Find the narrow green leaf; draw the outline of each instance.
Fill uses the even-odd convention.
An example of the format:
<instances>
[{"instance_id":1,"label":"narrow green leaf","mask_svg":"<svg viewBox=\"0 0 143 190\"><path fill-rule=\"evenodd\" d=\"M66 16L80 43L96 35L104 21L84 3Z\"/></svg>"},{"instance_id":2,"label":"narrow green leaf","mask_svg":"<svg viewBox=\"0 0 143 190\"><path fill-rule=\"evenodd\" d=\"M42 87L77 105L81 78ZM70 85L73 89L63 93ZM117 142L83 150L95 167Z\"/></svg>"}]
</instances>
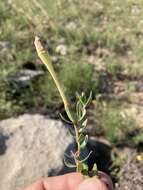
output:
<instances>
[{"instance_id":1,"label":"narrow green leaf","mask_svg":"<svg viewBox=\"0 0 143 190\"><path fill-rule=\"evenodd\" d=\"M86 127L87 125L88 119L85 119L82 124L82 127Z\"/></svg>"},{"instance_id":2,"label":"narrow green leaf","mask_svg":"<svg viewBox=\"0 0 143 190\"><path fill-rule=\"evenodd\" d=\"M80 98L79 100L83 108L84 106L85 108L85 104L84 101Z\"/></svg>"},{"instance_id":3,"label":"narrow green leaf","mask_svg":"<svg viewBox=\"0 0 143 190\"><path fill-rule=\"evenodd\" d=\"M82 163L82 169L88 171L88 165L84 163Z\"/></svg>"},{"instance_id":4,"label":"narrow green leaf","mask_svg":"<svg viewBox=\"0 0 143 190\"><path fill-rule=\"evenodd\" d=\"M77 93L77 97L79 101L82 105L83 107L84 105L84 100L83 100L85 95L82 93L81 96Z\"/></svg>"},{"instance_id":5,"label":"narrow green leaf","mask_svg":"<svg viewBox=\"0 0 143 190\"><path fill-rule=\"evenodd\" d=\"M79 93L76 91L75 95L76 93L76 98L79 99L80 97Z\"/></svg>"},{"instance_id":6,"label":"narrow green leaf","mask_svg":"<svg viewBox=\"0 0 143 190\"><path fill-rule=\"evenodd\" d=\"M67 158L65 156L64 158L64 162L67 167L72 168L76 168L76 165L71 163L65 159Z\"/></svg>"},{"instance_id":7,"label":"narrow green leaf","mask_svg":"<svg viewBox=\"0 0 143 190\"><path fill-rule=\"evenodd\" d=\"M68 128L68 132L74 137L75 136L75 132L72 128Z\"/></svg>"},{"instance_id":8,"label":"narrow green leaf","mask_svg":"<svg viewBox=\"0 0 143 190\"><path fill-rule=\"evenodd\" d=\"M82 163L88 160L88 159L92 153L92 151L90 151L90 153L82 160L81 161Z\"/></svg>"},{"instance_id":9,"label":"narrow green leaf","mask_svg":"<svg viewBox=\"0 0 143 190\"><path fill-rule=\"evenodd\" d=\"M62 120L69 124L72 124L72 122L68 120L60 113L60 116Z\"/></svg>"},{"instance_id":10,"label":"narrow green leaf","mask_svg":"<svg viewBox=\"0 0 143 190\"><path fill-rule=\"evenodd\" d=\"M86 127L85 128L81 128L79 129L79 133L83 133L84 132Z\"/></svg>"},{"instance_id":11,"label":"narrow green leaf","mask_svg":"<svg viewBox=\"0 0 143 190\"><path fill-rule=\"evenodd\" d=\"M79 119L78 122L79 120L79 122L83 120L83 119L86 115L86 110L84 108L82 111L82 115Z\"/></svg>"},{"instance_id":12,"label":"narrow green leaf","mask_svg":"<svg viewBox=\"0 0 143 190\"><path fill-rule=\"evenodd\" d=\"M81 143L80 141L80 146L81 150L83 147L84 149L87 144L88 140L88 135L86 135L82 141Z\"/></svg>"},{"instance_id":13,"label":"narrow green leaf","mask_svg":"<svg viewBox=\"0 0 143 190\"><path fill-rule=\"evenodd\" d=\"M92 170L93 172L93 176L97 175L98 173L98 169L96 163L95 163Z\"/></svg>"},{"instance_id":14,"label":"narrow green leaf","mask_svg":"<svg viewBox=\"0 0 143 190\"><path fill-rule=\"evenodd\" d=\"M71 155L70 155L66 153L64 153L64 156L67 158L71 159L72 158Z\"/></svg>"},{"instance_id":15,"label":"narrow green leaf","mask_svg":"<svg viewBox=\"0 0 143 190\"><path fill-rule=\"evenodd\" d=\"M88 176L88 165L84 163L82 163L82 174L86 176Z\"/></svg>"},{"instance_id":16,"label":"narrow green leaf","mask_svg":"<svg viewBox=\"0 0 143 190\"><path fill-rule=\"evenodd\" d=\"M85 97L85 92L82 92L81 95L81 97Z\"/></svg>"},{"instance_id":17,"label":"narrow green leaf","mask_svg":"<svg viewBox=\"0 0 143 190\"><path fill-rule=\"evenodd\" d=\"M85 104L85 107L89 104L92 99L92 91L91 91L89 96Z\"/></svg>"},{"instance_id":18,"label":"narrow green leaf","mask_svg":"<svg viewBox=\"0 0 143 190\"><path fill-rule=\"evenodd\" d=\"M79 128L79 133L83 133L87 126L88 119L84 119L86 120L82 122L84 123L81 124L80 130Z\"/></svg>"},{"instance_id":19,"label":"narrow green leaf","mask_svg":"<svg viewBox=\"0 0 143 190\"><path fill-rule=\"evenodd\" d=\"M77 116L79 119L82 115L82 106L79 100L76 105L76 110Z\"/></svg>"}]
</instances>

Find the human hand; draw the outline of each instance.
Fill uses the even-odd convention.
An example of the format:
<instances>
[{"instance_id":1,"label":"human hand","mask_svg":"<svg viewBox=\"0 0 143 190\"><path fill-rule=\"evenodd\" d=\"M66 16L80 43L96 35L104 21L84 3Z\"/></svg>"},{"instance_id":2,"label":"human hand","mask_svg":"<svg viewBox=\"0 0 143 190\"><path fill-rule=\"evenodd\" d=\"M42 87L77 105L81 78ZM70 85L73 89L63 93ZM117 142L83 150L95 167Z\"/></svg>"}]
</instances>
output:
<instances>
[{"instance_id":1,"label":"human hand","mask_svg":"<svg viewBox=\"0 0 143 190\"><path fill-rule=\"evenodd\" d=\"M36 182L30 186L23 190L113 190L113 185L111 180L105 173L101 172L99 172L99 175L100 179L96 177L84 180L83 177L80 173L72 173L56 177L50 177L46 179L42 179Z\"/></svg>"}]
</instances>

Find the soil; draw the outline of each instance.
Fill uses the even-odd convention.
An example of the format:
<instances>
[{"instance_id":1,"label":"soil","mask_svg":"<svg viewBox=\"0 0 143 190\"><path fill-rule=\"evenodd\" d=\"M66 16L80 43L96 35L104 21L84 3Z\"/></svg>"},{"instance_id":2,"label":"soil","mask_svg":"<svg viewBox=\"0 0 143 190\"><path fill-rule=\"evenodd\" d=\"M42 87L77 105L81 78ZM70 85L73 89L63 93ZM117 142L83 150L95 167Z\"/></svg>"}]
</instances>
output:
<instances>
[{"instance_id":1,"label":"soil","mask_svg":"<svg viewBox=\"0 0 143 190\"><path fill-rule=\"evenodd\" d=\"M116 188L114 189L119 190L142 190L143 188L143 160L137 160L137 156L141 154L142 153L138 153L134 148L134 150L130 149L127 149L125 150L126 154L126 159L121 167L119 175L119 178L118 183L115 184Z\"/></svg>"}]
</instances>

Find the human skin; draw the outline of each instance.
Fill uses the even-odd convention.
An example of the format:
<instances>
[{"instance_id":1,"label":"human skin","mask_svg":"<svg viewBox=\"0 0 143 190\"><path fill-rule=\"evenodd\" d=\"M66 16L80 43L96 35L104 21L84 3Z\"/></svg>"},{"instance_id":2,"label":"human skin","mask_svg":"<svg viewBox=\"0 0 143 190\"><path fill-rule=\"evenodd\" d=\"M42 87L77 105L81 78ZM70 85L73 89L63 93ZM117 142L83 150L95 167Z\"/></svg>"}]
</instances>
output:
<instances>
[{"instance_id":1,"label":"human skin","mask_svg":"<svg viewBox=\"0 0 143 190\"><path fill-rule=\"evenodd\" d=\"M111 179L105 174L101 172L99 173L99 177L96 177L85 180L81 174L79 173L72 173L60 176L52 177L51 177L37 181L35 183L24 189L22 190L113 190L113 187Z\"/></svg>"}]
</instances>

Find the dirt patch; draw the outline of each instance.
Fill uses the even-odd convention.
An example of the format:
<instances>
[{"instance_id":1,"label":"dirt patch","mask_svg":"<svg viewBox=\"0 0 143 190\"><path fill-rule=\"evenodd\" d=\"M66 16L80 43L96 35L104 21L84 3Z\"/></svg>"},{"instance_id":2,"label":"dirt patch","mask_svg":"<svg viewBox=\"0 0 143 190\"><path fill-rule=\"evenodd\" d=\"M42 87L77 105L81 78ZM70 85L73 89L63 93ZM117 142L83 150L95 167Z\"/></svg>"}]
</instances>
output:
<instances>
[{"instance_id":1,"label":"dirt patch","mask_svg":"<svg viewBox=\"0 0 143 190\"><path fill-rule=\"evenodd\" d=\"M137 153L136 150L133 150L129 149L127 150L126 151L126 159L122 166L121 167L119 178L119 182L116 185L116 190L142 190L143 186L143 160L137 160L137 156L141 154L142 153Z\"/></svg>"}]
</instances>

